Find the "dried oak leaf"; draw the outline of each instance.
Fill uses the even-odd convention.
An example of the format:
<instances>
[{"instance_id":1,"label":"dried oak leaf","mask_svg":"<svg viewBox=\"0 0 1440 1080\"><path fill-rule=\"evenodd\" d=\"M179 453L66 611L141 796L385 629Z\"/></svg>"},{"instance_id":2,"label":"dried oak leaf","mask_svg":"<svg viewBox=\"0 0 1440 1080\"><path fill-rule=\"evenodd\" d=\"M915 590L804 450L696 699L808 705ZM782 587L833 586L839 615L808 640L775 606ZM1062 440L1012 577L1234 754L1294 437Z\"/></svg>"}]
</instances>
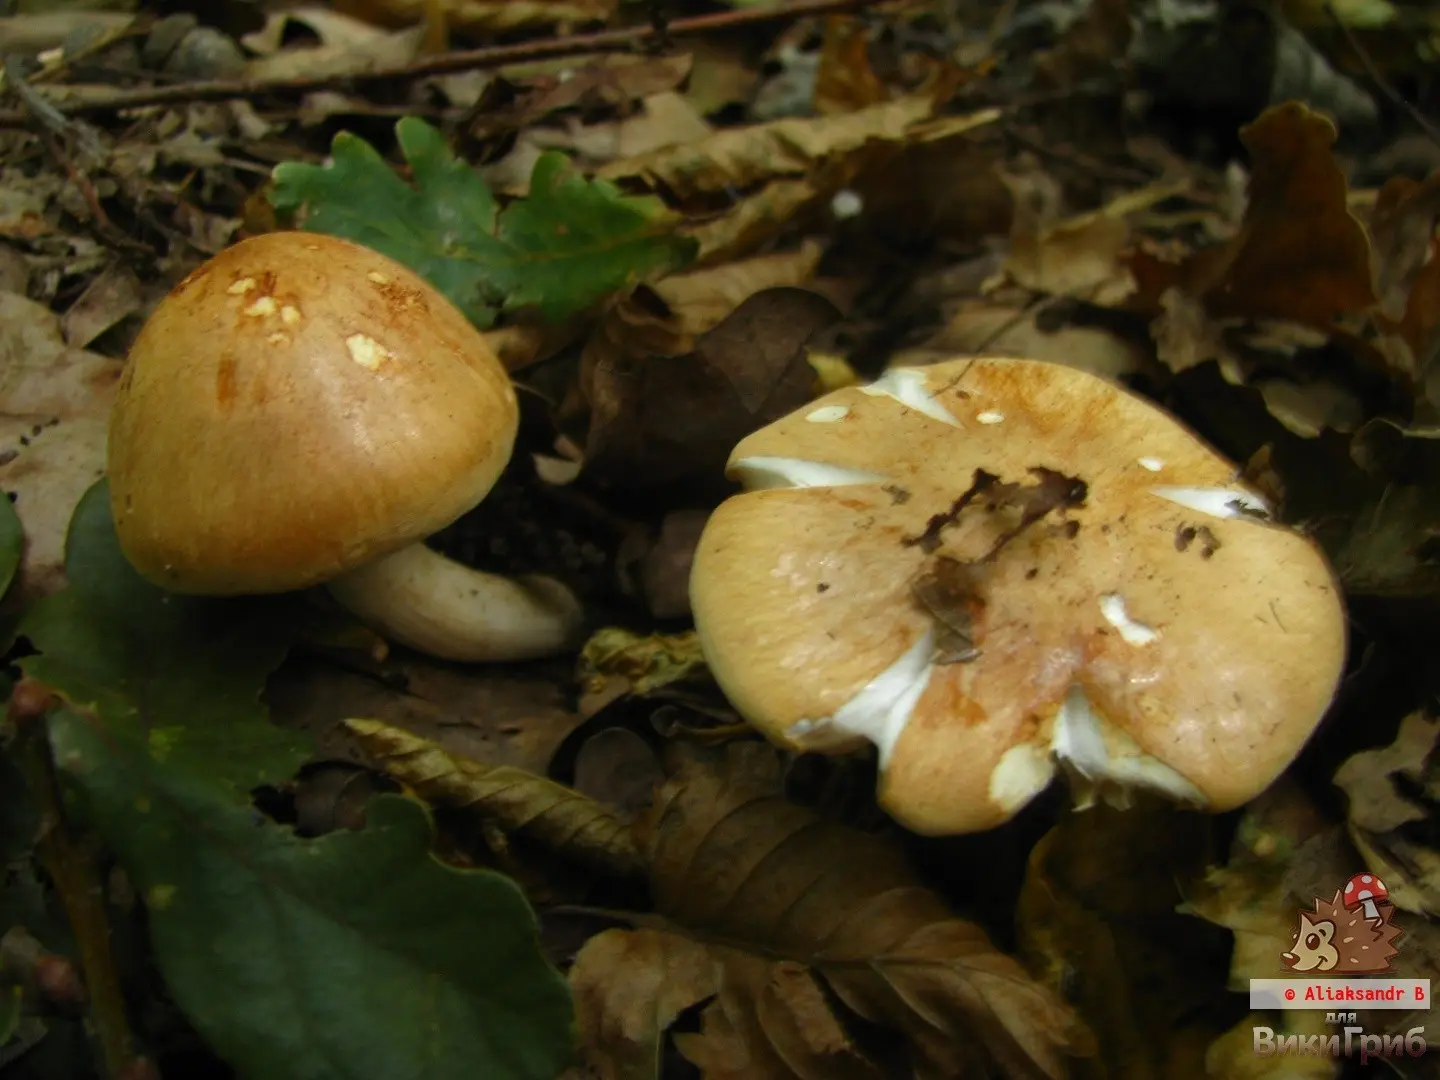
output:
<instances>
[{"instance_id":1,"label":"dried oak leaf","mask_svg":"<svg viewBox=\"0 0 1440 1080\"><path fill-rule=\"evenodd\" d=\"M1440 757L1435 754L1440 728L1434 717L1417 711L1404 719L1391 745L1354 754L1337 770L1333 782L1347 794L1349 831L1356 848L1365 856L1367 868L1380 875L1389 887L1391 900L1402 910L1440 915L1440 853L1424 841L1432 832L1436 805L1440 803Z\"/></svg>"},{"instance_id":2,"label":"dried oak leaf","mask_svg":"<svg viewBox=\"0 0 1440 1080\"><path fill-rule=\"evenodd\" d=\"M490 766L449 753L436 744L400 729L367 719L349 719L344 724L387 775L404 784L432 804L473 811L510 832L529 837L582 864L615 876L633 876L643 873L643 862L629 826L599 802L535 773L509 766Z\"/></svg>"},{"instance_id":3,"label":"dried oak leaf","mask_svg":"<svg viewBox=\"0 0 1440 1080\"><path fill-rule=\"evenodd\" d=\"M661 194L671 205L696 212L695 219L680 232L700 245L696 264L709 265L746 255L866 172L900 156L907 148L957 137L1000 118L1000 110L990 109L962 116L935 117L936 101L929 95L911 95L842 115L785 119L717 131L712 136L610 163L596 172L599 178ZM716 202L728 207L717 215Z\"/></svg>"},{"instance_id":4,"label":"dried oak leaf","mask_svg":"<svg viewBox=\"0 0 1440 1080\"><path fill-rule=\"evenodd\" d=\"M1143 285L1138 305L1152 309L1164 291L1175 286L1203 302L1212 315L1285 319L1329 330L1340 315L1366 312L1378 301L1372 282L1370 243L1364 227L1348 208L1348 186L1331 150L1338 134L1331 119L1301 103L1292 101L1270 108L1240 133L1252 159L1247 205L1238 235L1225 244L1197 252L1175 264L1142 250L1134 253L1129 267Z\"/></svg>"},{"instance_id":5,"label":"dried oak leaf","mask_svg":"<svg viewBox=\"0 0 1440 1080\"><path fill-rule=\"evenodd\" d=\"M651 857L651 889L658 915L641 930L609 930L592 939L577 956L570 975L585 1058L604 1078L654 1076L637 1068L658 1061L664 1029L682 1009L701 1005L700 1031L674 1035L676 1047L709 1080L882 1077L857 1018L901 1036L914 1077L958 1076L987 1062L1011 1078L1065 1076L1067 1059L1090 1051L1089 1034L1060 999L1033 981L1018 962L998 951L981 928L954 916L938 896L923 886L897 850L880 839L824 820L783 798L780 761L768 745L747 741L688 753L637 829Z\"/></svg>"},{"instance_id":6,"label":"dried oak leaf","mask_svg":"<svg viewBox=\"0 0 1440 1080\"><path fill-rule=\"evenodd\" d=\"M693 339L692 349L678 354L688 338L671 313L655 311L659 297L641 290L614 308L589 341L581 359L582 392L588 397L591 409L583 475L606 486L639 490L660 488L689 478L720 477L731 448L744 436L800 406L814 396L815 372L806 360L805 342L840 316L836 307L819 294L793 288L773 288L753 294L713 328ZM647 337L660 343L660 350L646 349ZM625 332L637 327L647 333Z\"/></svg>"}]
</instances>

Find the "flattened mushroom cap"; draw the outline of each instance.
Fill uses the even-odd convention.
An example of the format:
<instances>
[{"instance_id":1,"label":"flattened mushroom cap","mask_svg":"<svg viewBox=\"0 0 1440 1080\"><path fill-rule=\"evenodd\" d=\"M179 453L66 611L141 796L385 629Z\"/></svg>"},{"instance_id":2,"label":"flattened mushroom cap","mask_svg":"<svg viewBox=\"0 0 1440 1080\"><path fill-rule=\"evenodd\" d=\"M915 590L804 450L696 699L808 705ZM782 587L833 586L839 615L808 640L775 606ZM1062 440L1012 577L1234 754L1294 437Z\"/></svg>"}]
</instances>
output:
<instances>
[{"instance_id":1,"label":"flattened mushroom cap","mask_svg":"<svg viewBox=\"0 0 1440 1080\"><path fill-rule=\"evenodd\" d=\"M690 589L697 630L715 677L739 712L773 739L795 748L843 751L866 737L881 749L880 803L903 824L921 833L964 833L1001 825L1049 784L1057 756L1094 781L1148 787L1219 812L1243 804L1268 786L1297 755L1332 699L1347 651L1344 608L1332 571L1312 541L1271 521L1260 495L1240 482L1236 468L1159 408L1099 378L1067 367L1019 359L964 359L920 369L894 369L873 386L842 389L753 434L735 447L728 471L752 489L723 503L708 522L695 557Z\"/></svg>"},{"instance_id":2,"label":"flattened mushroom cap","mask_svg":"<svg viewBox=\"0 0 1440 1080\"><path fill-rule=\"evenodd\" d=\"M314 585L434 533L481 502L512 454L519 410L510 378L479 332L445 297L407 268L365 247L316 233L279 232L248 239L223 251L186 278L159 304L132 347L112 414L108 453L112 506L121 548L143 576L173 591L215 595L280 592Z\"/></svg>"}]
</instances>

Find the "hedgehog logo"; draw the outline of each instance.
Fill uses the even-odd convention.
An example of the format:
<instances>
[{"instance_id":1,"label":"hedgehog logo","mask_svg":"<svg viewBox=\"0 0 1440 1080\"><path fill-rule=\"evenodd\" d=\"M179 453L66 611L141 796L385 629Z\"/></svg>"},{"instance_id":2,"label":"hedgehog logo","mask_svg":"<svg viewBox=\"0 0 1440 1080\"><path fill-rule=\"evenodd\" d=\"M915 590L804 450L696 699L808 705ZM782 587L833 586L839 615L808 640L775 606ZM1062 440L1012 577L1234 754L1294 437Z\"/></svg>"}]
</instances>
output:
<instances>
[{"instance_id":1,"label":"hedgehog logo","mask_svg":"<svg viewBox=\"0 0 1440 1080\"><path fill-rule=\"evenodd\" d=\"M1392 922L1394 906L1388 902L1388 891L1382 881L1372 873L1355 874L1329 901L1316 896L1312 911L1300 910L1290 950L1280 955L1287 971L1302 973L1312 972L1337 975L1382 974L1392 971L1392 959L1399 953L1394 943L1404 932Z\"/></svg>"}]
</instances>

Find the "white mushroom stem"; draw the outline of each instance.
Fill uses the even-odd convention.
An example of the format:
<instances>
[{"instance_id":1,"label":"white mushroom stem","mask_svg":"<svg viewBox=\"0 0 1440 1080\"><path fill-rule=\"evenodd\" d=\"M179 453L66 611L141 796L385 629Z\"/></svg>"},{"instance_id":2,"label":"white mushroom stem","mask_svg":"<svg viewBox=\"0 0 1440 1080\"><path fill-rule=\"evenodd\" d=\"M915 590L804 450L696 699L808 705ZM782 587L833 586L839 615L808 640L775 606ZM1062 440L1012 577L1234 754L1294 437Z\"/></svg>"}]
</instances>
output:
<instances>
[{"instance_id":1,"label":"white mushroom stem","mask_svg":"<svg viewBox=\"0 0 1440 1080\"><path fill-rule=\"evenodd\" d=\"M419 542L332 580L327 588L340 604L388 640L441 659L463 662L519 661L555 655L575 646L583 620L583 607L570 590L553 578L531 575L510 578L468 568Z\"/></svg>"}]
</instances>

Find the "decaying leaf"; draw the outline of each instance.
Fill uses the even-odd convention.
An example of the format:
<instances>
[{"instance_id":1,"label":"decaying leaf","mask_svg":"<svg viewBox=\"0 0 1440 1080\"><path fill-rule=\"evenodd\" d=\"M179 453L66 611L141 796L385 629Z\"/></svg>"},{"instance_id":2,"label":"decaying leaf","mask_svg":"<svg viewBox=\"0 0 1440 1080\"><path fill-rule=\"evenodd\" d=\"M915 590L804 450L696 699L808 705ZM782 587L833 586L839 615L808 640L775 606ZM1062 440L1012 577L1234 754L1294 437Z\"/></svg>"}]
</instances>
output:
<instances>
[{"instance_id":1,"label":"decaying leaf","mask_svg":"<svg viewBox=\"0 0 1440 1080\"><path fill-rule=\"evenodd\" d=\"M1440 791L1440 759L1433 753L1440 736L1440 723L1421 711L1404 718L1394 741L1389 746L1360 752L1347 760L1336 773L1333 782L1347 794L1350 836L1367 859L1367 865L1386 880L1393 903L1406 911L1440 915L1440 854L1427 841L1434 802Z\"/></svg>"},{"instance_id":2,"label":"decaying leaf","mask_svg":"<svg viewBox=\"0 0 1440 1080\"><path fill-rule=\"evenodd\" d=\"M123 365L118 361L66 345L58 318L42 305L11 293L0 294L0 461L0 488L11 496L24 529L24 554L15 587L6 598L6 606L20 607L64 585L64 542L70 517L82 494L104 473L109 406Z\"/></svg>"},{"instance_id":3,"label":"decaying leaf","mask_svg":"<svg viewBox=\"0 0 1440 1080\"><path fill-rule=\"evenodd\" d=\"M911 95L844 115L810 118L788 118L718 132L706 139L611 163L596 172L601 179L625 181L661 195L680 210L696 208L696 220L683 231L699 244L698 263L704 265L745 255L845 187L863 173L893 159L910 146L954 138L997 120L1001 113L995 108L957 117L934 117L936 102L927 95ZM706 202L722 194L734 201L717 217Z\"/></svg>"},{"instance_id":4,"label":"decaying leaf","mask_svg":"<svg viewBox=\"0 0 1440 1080\"><path fill-rule=\"evenodd\" d=\"M650 853L652 893L661 922L640 931L610 930L592 939L577 956L570 976L582 1032L592 1033L583 1051L591 1066L605 1077L639 1076L637 1063L654 1062L666 1021L682 1008L703 1003L700 1031L675 1035L676 1046L707 1078L882 1077L863 1019L902 1037L908 1069L918 1076L963 1076L986 1060L1009 1077L1063 1077L1068 1057L1088 1051L1088 1034L1060 1001L1033 981L1016 961L998 951L979 927L955 917L937 895L923 887L892 844L826 821L782 797L779 757L766 745L745 741L686 754L640 827ZM676 989L662 996L667 974Z\"/></svg>"},{"instance_id":5,"label":"decaying leaf","mask_svg":"<svg viewBox=\"0 0 1440 1080\"><path fill-rule=\"evenodd\" d=\"M585 644L579 657L579 676L582 681L622 679L630 693L645 695L672 684L694 678L707 671L694 630L672 635L661 634L643 635L618 627L609 627L596 631Z\"/></svg>"},{"instance_id":6,"label":"decaying leaf","mask_svg":"<svg viewBox=\"0 0 1440 1080\"><path fill-rule=\"evenodd\" d=\"M1217 1002L1223 1004L1228 947L1223 932L1209 932L1175 910L1181 898L1175 883L1199 872L1208 863L1210 822L1206 815L1179 810L1151 799L1120 811L1104 804L1068 814L1033 848L1016 915L1022 955L1047 987L1065 995L1096 1036L1101 1072L1080 1075L1197 1078L1205 1046L1228 1025L1213 1026ZM1146 1032L1166 1031L1164 1040L1150 1038Z\"/></svg>"},{"instance_id":7,"label":"decaying leaf","mask_svg":"<svg viewBox=\"0 0 1440 1080\"><path fill-rule=\"evenodd\" d=\"M773 288L752 294L717 325L692 339L654 294L639 293L613 308L582 354L582 387L590 406L583 475L606 486L634 489L660 488L688 478L711 484L721 477L730 450L743 436L804 404L815 392L815 373L806 360L805 342L839 316L834 306L819 294L795 288ZM658 349L647 348L647 338L660 344Z\"/></svg>"},{"instance_id":8,"label":"decaying leaf","mask_svg":"<svg viewBox=\"0 0 1440 1080\"><path fill-rule=\"evenodd\" d=\"M1251 155L1252 172L1244 217L1238 234L1229 243L1200 251L1177 263L1168 264L1144 252L1137 252L1130 264L1154 299L1175 286L1202 301L1212 315L1287 319L1328 330L1341 315L1365 312L1377 301L1371 278L1369 241L1363 224L1349 211L1347 184L1331 152L1337 134L1332 120L1293 101L1270 109L1241 133Z\"/></svg>"},{"instance_id":9,"label":"decaying leaf","mask_svg":"<svg viewBox=\"0 0 1440 1080\"><path fill-rule=\"evenodd\" d=\"M437 745L398 728L365 719L351 719L344 722L386 774L403 783L431 803L472 811L510 831L530 837L565 855L608 874L632 876L643 872L643 865L631 829L604 806L574 790L534 773L508 766L491 766L450 754Z\"/></svg>"}]
</instances>

